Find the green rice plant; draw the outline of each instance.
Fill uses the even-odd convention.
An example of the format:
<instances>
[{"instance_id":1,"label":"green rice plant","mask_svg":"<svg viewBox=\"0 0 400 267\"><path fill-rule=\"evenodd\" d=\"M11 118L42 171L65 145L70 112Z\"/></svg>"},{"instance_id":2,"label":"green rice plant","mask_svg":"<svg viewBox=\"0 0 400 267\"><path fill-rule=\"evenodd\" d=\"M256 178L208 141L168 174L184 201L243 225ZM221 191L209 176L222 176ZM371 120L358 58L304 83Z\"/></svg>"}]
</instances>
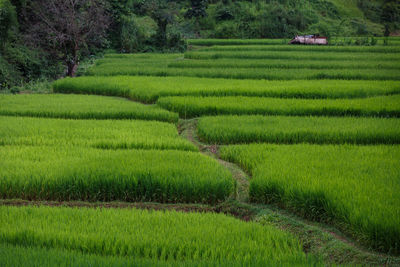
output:
<instances>
[{"instance_id":1,"label":"green rice plant","mask_svg":"<svg viewBox=\"0 0 400 267\"><path fill-rule=\"evenodd\" d=\"M341 144L345 143L362 144L400 144L400 119L386 118L333 117L296 117L274 116L263 116L253 115L251 116L230 116L202 117L199 119L197 131L200 138L209 143L227 144L261 142L293 144L294 143Z\"/></svg>"},{"instance_id":2,"label":"green rice plant","mask_svg":"<svg viewBox=\"0 0 400 267\"><path fill-rule=\"evenodd\" d=\"M135 54L105 54L103 58L96 60L95 65L110 64L114 64L121 63L125 64L138 62L143 63L150 62L155 63L160 62L164 62L183 59L183 53L167 53L163 54L153 53L139 53Z\"/></svg>"},{"instance_id":3,"label":"green rice plant","mask_svg":"<svg viewBox=\"0 0 400 267\"><path fill-rule=\"evenodd\" d=\"M207 60L184 60L177 60L168 64L168 67L173 68L246 68L257 69L255 68L272 69L276 68L285 69L376 69L400 70L400 63L392 61L387 62L385 61L358 61L352 62L337 60L321 60L315 59L295 60L285 59L287 60L275 59L267 60L251 59L229 59Z\"/></svg>"},{"instance_id":4,"label":"green rice plant","mask_svg":"<svg viewBox=\"0 0 400 267\"><path fill-rule=\"evenodd\" d=\"M154 120L173 122L177 122L178 118L177 114L172 113L161 109L155 106L148 106L123 99L98 96L52 94L48 95L40 94L33 94L29 95L0 95L0 115L17 116L46 117L62 118L85 119L131 119Z\"/></svg>"},{"instance_id":5,"label":"green rice plant","mask_svg":"<svg viewBox=\"0 0 400 267\"><path fill-rule=\"evenodd\" d=\"M400 117L400 95L395 95L391 96L381 96L359 99L291 99L269 98L247 97L204 97L182 96L162 97L158 99L157 103L161 107L174 112L178 112L181 118L190 118L208 115L223 115L227 114L238 115L293 115L304 116L308 115L323 116L368 116L391 117Z\"/></svg>"},{"instance_id":6,"label":"green rice plant","mask_svg":"<svg viewBox=\"0 0 400 267\"><path fill-rule=\"evenodd\" d=\"M289 39L187 39L188 45L197 46L204 46L223 45L270 45L283 44L287 44L289 41Z\"/></svg>"},{"instance_id":7,"label":"green rice plant","mask_svg":"<svg viewBox=\"0 0 400 267\"><path fill-rule=\"evenodd\" d=\"M314 58L321 60L363 61L363 60L370 61L396 61L400 60L400 53L372 53L336 52L322 53L317 55L313 52L301 51L224 51L215 52L211 51L199 51L186 52L184 55L185 59L214 59L231 58L238 59L242 58L247 59L278 59L301 60L306 60Z\"/></svg>"},{"instance_id":8,"label":"green rice plant","mask_svg":"<svg viewBox=\"0 0 400 267\"><path fill-rule=\"evenodd\" d=\"M220 154L223 159L238 163L250 172L253 178L250 183L249 195L252 202L267 203L278 203L283 206L294 210L306 217L314 220L330 222L347 232L352 234L357 239L378 250L396 254L400 253L400 189L400 145L385 146L321 145L280 145L254 144L252 145L239 145L224 147L220 150Z\"/></svg>"},{"instance_id":9,"label":"green rice plant","mask_svg":"<svg viewBox=\"0 0 400 267\"><path fill-rule=\"evenodd\" d=\"M332 38L329 40L329 44L342 46L344 44L356 45L357 41L361 39L365 39L365 37L334 37L336 38ZM400 40L398 37L392 36L390 37L372 37L374 38L376 42L376 46L383 46L381 45L388 46L399 46L400 44ZM367 44L363 46L368 46L368 44Z\"/></svg>"},{"instance_id":10,"label":"green rice plant","mask_svg":"<svg viewBox=\"0 0 400 267\"><path fill-rule=\"evenodd\" d=\"M115 266L113 267L122 266L176 266L178 265L189 266L187 262L167 261L162 261L129 257L103 256L92 254L86 254L79 251L62 249L48 248L44 248L20 245L21 246L15 246L7 244L0 244L0 261L4 267L38 267L36 266L49 267L59 266L63 267L78 266L82 267L101 266ZM202 266L200 263L197 265L193 262L194 266Z\"/></svg>"},{"instance_id":11,"label":"green rice plant","mask_svg":"<svg viewBox=\"0 0 400 267\"><path fill-rule=\"evenodd\" d=\"M151 54L144 56L140 54L127 54L122 57L107 57L97 60L95 64L94 68L101 66L132 65L138 65L138 64L142 65L153 66L152 65L160 67L161 66L167 66L168 63L181 60L183 59L183 54Z\"/></svg>"},{"instance_id":12,"label":"green rice plant","mask_svg":"<svg viewBox=\"0 0 400 267\"><path fill-rule=\"evenodd\" d=\"M56 266L63 267L77 266L84 267L90 267L94 266L107 267L111 266L116 267L120 267L133 266L131 267L142 266L171 267L179 266L188 267L205 267L214 266L212 267L223 266L230 267L235 266L240 267L244 265L240 262L226 260L222 261L211 260L177 260L167 259L163 260L116 256L104 256L93 254L88 254L73 250L49 248L42 248L27 246L16 246L0 243L0 261L4 267L52 267ZM306 265L318 266L323 264L310 257L303 261L300 259L291 263L295 265L302 263ZM276 266L277 262L253 262L252 266Z\"/></svg>"},{"instance_id":13,"label":"green rice plant","mask_svg":"<svg viewBox=\"0 0 400 267\"><path fill-rule=\"evenodd\" d=\"M196 78L192 77L151 77L129 76L114 76L110 77L92 76L87 77L69 78L58 80L53 84L54 91L59 93L92 94L118 96L125 97L147 103L154 103L159 97L166 96L253 96L289 98L297 97L306 98L345 98L364 97L382 95L400 94L400 83L393 81L369 81L367 84L365 81L327 80L310 81L308 80L284 81L252 80L238 80L234 81L227 79Z\"/></svg>"},{"instance_id":14,"label":"green rice plant","mask_svg":"<svg viewBox=\"0 0 400 267\"><path fill-rule=\"evenodd\" d=\"M0 198L5 199L49 200L66 201L72 200L93 201L149 201L174 203L178 202L193 203L216 203L224 200L235 192L235 183L229 171L215 160L196 152L165 150L106 150L80 147L44 146L0 146Z\"/></svg>"},{"instance_id":15,"label":"green rice plant","mask_svg":"<svg viewBox=\"0 0 400 267\"><path fill-rule=\"evenodd\" d=\"M149 67L166 68L169 63L179 60L183 60L183 54L165 54L149 53L144 54L106 54L104 58L97 60L93 66L85 74L95 73L105 68L108 69L118 69L122 67Z\"/></svg>"},{"instance_id":16,"label":"green rice plant","mask_svg":"<svg viewBox=\"0 0 400 267\"><path fill-rule=\"evenodd\" d=\"M138 59L173 59L179 57L183 56L182 55L181 53L147 53L127 54L116 54L110 53L112 54L105 54L104 57L106 59L129 59L133 60Z\"/></svg>"},{"instance_id":17,"label":"green rice plant","mask_svg":"<svg viewBox=\"0 0 400 267\"><path fill-rule=\"evenodd\" d=\"M400 53L400 46L329 46L297 45L224 45L222 46L213 46L206 48L204 48L200 51L248 51L246 52L255 51L295 51L304 52L304 51L316 53L320 52L327 53L347 52L368 53Z\"/></svg>"},{"instance_id":18,"label":"green rice plant","mask_svg":"<svg viewBox=\"0 0 400 267\"><path fill-rule=\"evenodd\" d=\"M302 250L302 244L290 234L284 232L272 226L262 225L252 222L244 222L225 215L212 213L181 213L174 211L156 211L129 209L106 209L35 207L10 207L2 206L0 210L0 239L3 244L15 245L36 248L55 249L100 256L130 257L140 261L148 260L169 263L189 262L210 263L214 266L225 265L231 262L235 262L237 266L250 266L312 264L318 264L317 260L305 254Z\"/></svg>"},{"instance_id":19,"label":"green rice plant","mask_svg":"<svg viewBox=\"0 0 400 267\"><path fill-rule=\"evenodd\" d=\"M99 76L132 75L143 76L159 76L163 77L170 76L180 76L212 78L243 79L258 79L281 80L292 80L307 79L311 80L320 79L332 79L355 80L400 80L399 69L391 70L383 69L379 70L371 69L330 69L326 70L316 69L292 69L272 68L268 69L252 68L191 68L187 69L183 68L169 68L154 66L144 66L134 65L136 66L126 65L117 66L111 65L102 65L98 68L93 68L88 71L86 75Z\"/></svg>"},{"instance_id":20,"label":"green rice plant","mask_svg":"<svg viewBox=\"0 0 400 267\"><path fill-rule=\"evenodd\" d=\"M182 60L182 54L174 54L166 56L156 54L152 56L128 54L121 57L108 57L100 61L87 71L86 75L95 76L134 75L145 76L179 76L240 79L272 79L279 80L302 79L343 79L352 80L357 79L364 80L399 80L399 73L400 65L392 59L399 53L381 53L380 58L378 53L371 53L332 52L322 54L323 58L312 56L313 50L297 51L248 51L244 50L240 52L221 51L223 57L217 60L213 57L208 57L214 61ZM252 53L268 53L273 57L271 62L250 57ZM208 51L188 52L185 57L197 59L197 55L203 56L214 52ZM293 57L286 57L292 52ZM277 49L281 46L270 46ZM352 62L346 59L353 58Z\"/></svg>"},{"instance_id":21,"label":"green rice plant","mask_svg":"<svg viewBox=\"0 0 400 267\"><path fill-rule=\"evenodd\" d=\"M155 149L172 149L181 150L198 151L197 147L187 140L184 139L179 136L175 125L163 122L151 121L85 120L56 119L40 118L18 117L8 117L0 116L0 145L11 145L58 146L67 145L118 149L116 148Z\"/></svg>"}]
</instances>

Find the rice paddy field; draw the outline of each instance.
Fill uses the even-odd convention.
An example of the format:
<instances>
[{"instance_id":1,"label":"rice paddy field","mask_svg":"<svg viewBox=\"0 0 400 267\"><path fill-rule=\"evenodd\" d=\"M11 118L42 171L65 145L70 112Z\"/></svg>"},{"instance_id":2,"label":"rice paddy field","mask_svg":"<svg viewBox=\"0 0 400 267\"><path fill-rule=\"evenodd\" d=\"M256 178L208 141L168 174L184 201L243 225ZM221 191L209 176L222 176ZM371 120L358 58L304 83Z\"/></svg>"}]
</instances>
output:
<instances>
[{"instance_id":1,"label":"rice paddy field","mask_svg":"<svg viewBox=\"0 0 400 267\"><path fill-rule=\"evenodd\" d=\"M120 149L138 148L143 149L158 149L198 151L197 147L187 140L180 137L175 125L169 123L154 121L128 120L85 120L63 119L20 117L13 117L0 116L0 135L1 145L28 146L56 146L67 145L99 148Z\"/></svg>"},{"instance_id":2,"label":"rice paddy field","mask_svg":"<svg viewBox=\"0 0 400 267\"><path fill-rule=\"evenodd\" d=\"M400 37L378 38L375 46L344 45L350 38L331 39L329 46L292 46L284 39L243 40L199 39L188 40L189 51L183 53L107 54L92 65L83 76L54 81L52 94L36 94L0 95L0 262L5 266L294 266L365 265L400 266Z\"/></svg>"},{"instance_id":3,"label":"rice paddy field","mask_svg":"<svg viewBox=\"0 0 400 267\"><path fill-rule=\"evenodd\" d=\"M378 117L400 117L400 95L393 95L391 96L380 96L365 98L341 99L308 99L290 98L286 99L266 97L265 98L247 97L194 97L190 96L162 97L156 102L159 106L171 111L179 113L181 118L191 118L206 115L221 115L225 114L242 115L300 115L307 116L311 115L320 116L355 116Z\"/></svg>"},{"instance_id":4,"label":"rice paddy field","mask_svg":"<svg viewBox=\"0 0 400 267\"><path fill-rule=\"evenodd\" d=\"M359 144L400 144L400 120L393 118L371 118L349 117L301 117L295 116L291 117L287 116L255 116L225 116L203 117L199 120L198 127L198 136L205 141L209 143L227 144L250 143L262 142L269 143L281 143L285 144L302 143L327 144L344 144L348 143Z\"/></svg>"},{"instance_id":5,"label":"rice paddy field","mask_svg":"<svg viewBox=\"0 0 400 267\"><path fill-rule=\"evenodd\" d=\"M192 203L216 203L223 200L233 193L235 188L235 182L228 171L214 160L199 153L165 150L107 150L76 147L78 148L58 146L54 147L18 146L0 146L0 153L2 158L1 169L0 196L10 199L17 198L32 200L51 200L66 201L70 200L93 201L144 201Z\"/></svg>"},{"instance_id":6,"label":"rice paddy field","mask_svg":"<svg viewBox=\"0 0 400 267\"><path fill-rule=\"evenodd\" d=\"M41 95L30 94L26 95L0 95L0 115L15 116L44 117L72 119L130 119L153 120L172 122L177 122L178 118L177 114L166 111L156 106L144 105L140 103L133 103L125 99L85 95L63 95L55 94Z\"/></svg>"},{"instance_id":7,"label":"rice paddy field","mask_svg":"<svg viewBox=\"0 0 400 267\"><path fill-rule=\"evenodd\" d=\"M313 81L305 80L288 81L250 80L236 80L216 78L215 79L205 78L181 77L155 77L131 76L93 77L84 76L75 78L68 78L56 81L53 86L55 91L60 93L91 94L125 97L134 100L146 103L155 103L160 97L173 96L216 96L220 97L225 96L239 96L310 99L361 98L376 96L396 95L400 93L400 83L396 81L356 81L334 80L336 81L324 80Z\"/></svg>"},{"instance_id":8,"label":"rice paddy field","mask_svg":"<svg viewBox=\"0 0 400 267\"><path fill-rule=\"evenodd\" d=\"M220 157L236 162L249 171L252 175L249 192L251 201L266 203L278 202L316 220L338 220L348 225L351 231L370 242L373 247L387 250L391 249L398 250L400 237L400 208L399 183L400 171L398 165L400 157L400 146L353 146L347 145L335 146L297 145L290 146L282 145L256 145L223 147Z\"/></svg>"},{"instance_id":9,"label":"rice paddy field","mask_svg":"<svg viewBox=\"0 0 400 267\"><path fill-rule=\"evenodd\" d=\"M2 227L0 234L2 240L7 240L9 244L18 245L25 245L43 248L53 248L55 243L61 249L74 250L102 256L127 256L155 261L156 260L171 262L187 261L198 262L207 261L224 264L231 262L237 264L261 264L265 262L280 264L314 263L302 250L301 244L288 234L270 227L266 227L252 222L248 223L217 214L187 214L170 211L170 212L130 210L103 210L37 207L19 208L2 207L0 211L2 215L1 220ZM153 231L156 225L158 231Z\"/></svg>"}]
</instances>

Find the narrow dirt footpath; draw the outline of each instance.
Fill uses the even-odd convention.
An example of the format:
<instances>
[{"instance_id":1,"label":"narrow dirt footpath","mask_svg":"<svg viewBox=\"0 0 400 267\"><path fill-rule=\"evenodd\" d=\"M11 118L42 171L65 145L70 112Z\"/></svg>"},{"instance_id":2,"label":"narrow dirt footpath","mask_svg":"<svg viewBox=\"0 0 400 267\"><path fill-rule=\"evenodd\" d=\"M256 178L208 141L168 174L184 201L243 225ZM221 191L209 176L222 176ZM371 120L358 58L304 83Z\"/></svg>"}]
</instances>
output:
<instances>
[{"instance_id":1,"label":"narrow dirt footpath","mask_svg":"<svg viewBox=\"0 0 400 267\"><path fill-rule=\"evenodd\" d=\"M236 194L226 201L216 206L212 206L199 204L172 204L150 203L100 202L94 203L74 201L59 202L55 201L0 200L0 205L17 206L37 205L77 207L98 208L132 208L162 210L175 210L183 212L215 212L229 214L245 221L254 221L264 225L271 225L277 228L291 233L297 237L302 242L304 251L310 254L321 258L323 262L329 265L334 264L352 265L373 266L400 266L400 258L374 252L360 245L349 238L333 227L320 223L309 221L302 218L289 211L276 206L268 205L258 205L250 203L248 196L250 176L235 164L223 160L218 157L219 145L208 145L201 142L197 136L197 119L190 120L181 120L178 126L178 130L181 136L189 140L199 148L200 152L217 160L222 165L231 171L233 177L237 182L237 190Z\"/></svg>"},{"instance_id":2,"label":"narrow dirt footpath","mask_svg":"<svg viewBox=\"0 0 400 267\"><path fill-rule=\"evenodd\" d=\"M179 132L181 136L189 140L199 148L200 152L208 156L215 158L219 163L227 168L231 172L233 177L237 182L237 195L235 199L241 202L247 202L248 200L249 177L242 169L235 164L223 160L218 157L218 146L214 145L208 145L201 143L197 137L196 131L197 123L196 118L191 120L187 120L179 126Z\"/></svg>"},{"instance_id":3,"label":"narrow dirt footpath","mask_svg":"<svg viewBox=\"0 0 400 267\"><path fill-rule=\"evenodd\" d=\"M202 154L215 158L222 165L231 171L233 177L237 182L237 191L236 196L221 205L218 211L230 214L245 220L252 220L264 225L272 225L280 229L290 232L296 236L302 241L304 251L321 257L324 262L330 264L360 265L375 266L400 266L400 257L396 257L374 252L357 244L333 227L320 223L309 221L299 217L292 213L276 206L264 205L257 205L249 203L249 197L248 193L250 176L234 163L228 162L223 160L218 157L219 145L209 145L201 142L197 135L197 119L192 119L188 120L181 120L178 127L178 131L182 137L187 139L197 146Z\"/></svg>"}]
</instances>

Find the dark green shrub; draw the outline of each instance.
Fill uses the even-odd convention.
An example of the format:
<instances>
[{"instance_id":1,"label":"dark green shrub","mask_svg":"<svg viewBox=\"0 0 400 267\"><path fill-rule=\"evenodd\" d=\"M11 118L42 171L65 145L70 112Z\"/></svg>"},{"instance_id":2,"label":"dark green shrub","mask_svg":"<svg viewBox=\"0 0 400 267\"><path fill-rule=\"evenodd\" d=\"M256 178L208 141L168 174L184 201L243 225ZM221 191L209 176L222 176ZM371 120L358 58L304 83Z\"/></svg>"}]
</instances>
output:
<instances>
[{"instance_id":1,"label":"dark green shrub","mask_svg":"<svg viewBox=\"0 0 400 267\"><path fill-rule=\"evenodd\" d=\"M225 21L217 25L212 36L212 37L217 38L238 38L237 34L237 30L236 23L232 21Z\"/></svg>"},{"instance_id":2,"label":"dark green shrub","mask_svg":"<svg viewBox=\"0 0 400 267\"><path fill-rule=\"evenodd\" d=\"M187 43L185 41L182 37L181 33L175 28L171 27L168 32L167 36L168 48L172 51L176 51L183 52L185 51L187 47Z\"/></svg>"},{"instance_id":3,"label":"dark green shrub","mask_svg":"<svg viewBox=\"0 0 400 267\"><path fill-rule=\"evenodd\" d=\"M122 52L127 53L137 52L141 50L143 45L143 43L144 35L136 24L134 16L123 16L121 19L121 32L120 36L121 50Z\"/></svg>"},{"instance_id":4,"label":"dark green shrub","mask_svg":"<svg viewBox=\"0 0 400 267\"><path fill-rule=\"evenodd\" d=\"M216 20L219 21L233 20L235 18L234 13L235 13L232 8L232 7L221 4L219 4L217 8L217 11L215 17Z\"/></svg>"},{"instance_id":5,"label":"dark green shrub","mask_svg":"<svg viewBox=\"0 0 400 267\"><path fill-rule=\"evenodd\" d=\"M4 90L16 85L20 84L22 79L21 74L18 70L14 69L16 68L10 64L0 55L0 90Z\"/></svg>"},{"instance_id":6,"label":"dark green shrub","mask_svg":"<svg viewBox=\"0 0 400 267\"><path fill-rule=\"evenodd\" d=\"M11 33L12 30L17 30L18 26L17 16L16 14L15 7L11 4L9 0L0 0L0 49L2 49L5 44L9 40Z\"/></svg>"}]
</instances>

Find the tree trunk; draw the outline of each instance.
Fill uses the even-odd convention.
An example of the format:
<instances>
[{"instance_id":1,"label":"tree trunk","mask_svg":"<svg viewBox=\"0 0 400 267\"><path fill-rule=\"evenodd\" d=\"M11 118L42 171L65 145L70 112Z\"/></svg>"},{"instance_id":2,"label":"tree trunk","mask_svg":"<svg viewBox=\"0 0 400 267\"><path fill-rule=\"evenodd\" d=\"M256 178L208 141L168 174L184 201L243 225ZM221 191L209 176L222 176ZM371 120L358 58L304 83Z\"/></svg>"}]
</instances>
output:
<instances>
[{"instance_id":1,"label":"tree trunk","mask_svg":"<svg viewBox=\"0 0 400 267\"><path fill-rule=\"evenodd\" d=\"M72 77L74 77L76 73L78 67L78 63L75 61L73 60L67 63L67 76Z\"/></svg>"},{"instance_id":2,"label":"tree trunk","mask_svg":"<svg viewBox=\"0 0 400 267\"><path fill-rule=\"evenodd\" d=\"M77 44L75 43L74 49L72 54L73 56L71 60L70 58L67 62L67 76L72 77L74 77L76 73L78 66L78 54L79 48Z\"/></svg>"},{"instance_id":3,"label":"tree trunk","mask_svg":"<svg viewBox=\"0 0 400 267\"><path fill-rule=\"evenodd\" d=\"M158 22L158 26L157 41L159 47L162 48L167 46L167 34L166 34L168 22L165 20L160 19Z\"/></svg>"},{"instance_id":4,"label":"tree trunk","mask_svg":"<svg viewBox=\"0 0 400 267\"><path fill-rule=\"evenodd\" d=\"M195 19L196 34L196 38L200 38L200 28L199 19L197 16Z\"/></svg>"}]
</instances>

